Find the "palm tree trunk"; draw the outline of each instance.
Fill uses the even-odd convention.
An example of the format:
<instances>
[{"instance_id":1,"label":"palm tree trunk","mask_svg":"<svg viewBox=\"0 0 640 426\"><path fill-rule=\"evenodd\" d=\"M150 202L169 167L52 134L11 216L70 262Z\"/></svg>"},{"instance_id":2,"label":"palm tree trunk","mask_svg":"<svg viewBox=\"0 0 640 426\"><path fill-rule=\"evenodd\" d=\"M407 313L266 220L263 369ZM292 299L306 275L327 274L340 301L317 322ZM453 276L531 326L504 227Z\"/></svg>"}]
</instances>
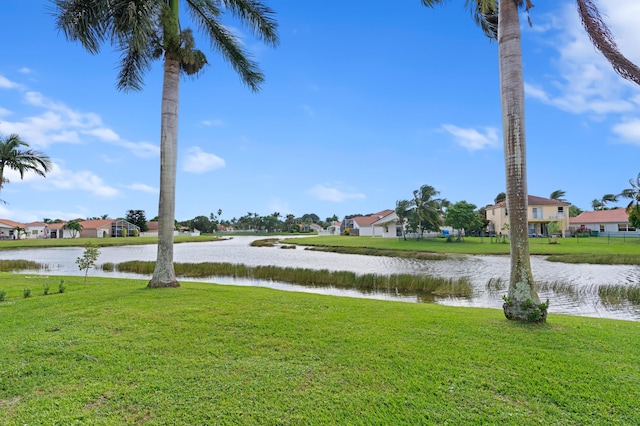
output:
<instances>
[{"instance_id":1,"label":"palm tree trunk","mask_svg":"<svg viewBox=\"0 0 640 426\"><path fill-rule=\"evenodd\" d=\"M524 87L522 67L522 56L518 7L516 0L501 0L499 4L498 41L504 152L505 160L507 205L510 227L510 240L511 272L507 303L503 304L506 318L526 321L530 320L529 313L522 305L528 306L532 303L539 305L540 301L536 291L530 264L527 221L528 199L526 172L526 148L524 104Z\"/></svg>"},{"instance_id":2,"label":"palm tree trunk","mask_svg":"<svg viewBox=\"0 0 640 426\"><path fill-rule=\"evenodd\" d=\"M165 58L163 82L161 123L161 153L160 188L158 218L159 223L158 230L158 237L157 258L154 273L147 287L178 287L179 283L176 279L173 262L173 235L175 220L175 198L177 155L180 62L167 54Z\"/></svg>"}]
</instances>

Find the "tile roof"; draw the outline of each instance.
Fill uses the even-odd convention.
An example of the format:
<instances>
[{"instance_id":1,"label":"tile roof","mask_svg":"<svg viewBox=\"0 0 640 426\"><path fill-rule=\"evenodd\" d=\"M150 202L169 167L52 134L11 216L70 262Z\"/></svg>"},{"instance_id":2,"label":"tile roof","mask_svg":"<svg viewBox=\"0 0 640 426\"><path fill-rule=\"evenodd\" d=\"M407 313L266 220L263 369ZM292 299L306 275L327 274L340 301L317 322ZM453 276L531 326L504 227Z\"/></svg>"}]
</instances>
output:
<instances>
[{"instance_id":1,"label":"tile roof","mask_svg":"<svg viewBox=\"0 0 640 426\"><path fill-rule=\"evenodd\" d=\"M528 206L552 205L564 206L568 206L572 203L536 196L528 195ZM493 208L504 207L506 204L506 199L496 204L487 206L486 209Z\"/></svg>"},{"instance_id":2,"label":"tile roof","mask_svg":"<svg viewBox=\"0 0 640 426\"><path fill-rule=\"evenodd\" d=\"M379 220L384 217L394 213L395 210L387 209L380 212L371 215L365 216L357 216L352 218L353 221L357 223L360 227L367 226L371 226L375 222Z\"/></svg>"},{"instance_id":3,"label":"tile roof","mask_svg":"<svg viewBox=\"0 0 640 426\"><path fill-rule=\"evenodd\" d=\"M105 220L99 219L101 220L88 220L80 221L81 226L82 224L83 229L98 229L107 227L112 225L115 220L111 219L107 219Z\"/></svg>"},{"instance_id":4,"label":"tile roof","mask_svg":"<svg viewBox=\"0 0 640 426\"><path fill-rule=\"evenodd\" d=\"M628 223L628 214L624 208L619 208L617 209L594 211L586 211L575 217L570 218L570 224L605 223Z\"/></svg>"},{"instance_id":5,"label":"tile roof","mask_svg":"<svg viewBox=\"0 0 640 426\"><path fill-rule=\"evenodd\" d=\"M6 219L0 219L0 224L2 224L12 228L14 228L17 226L25 228L24 227L26 226L24 224Z\"/></svg>"}]
</instances>

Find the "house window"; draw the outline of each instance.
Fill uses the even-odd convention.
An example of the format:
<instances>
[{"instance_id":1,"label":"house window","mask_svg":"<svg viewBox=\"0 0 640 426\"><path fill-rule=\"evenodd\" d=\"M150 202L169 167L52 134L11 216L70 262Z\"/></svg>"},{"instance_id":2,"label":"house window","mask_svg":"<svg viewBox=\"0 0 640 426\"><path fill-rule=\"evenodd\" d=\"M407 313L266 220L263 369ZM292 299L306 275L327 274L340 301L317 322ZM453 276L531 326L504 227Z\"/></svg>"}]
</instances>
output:
<instances>
[{"instance_id":1,"label":"house window","mask_svg":"<svg viewBox=\"0 0 640 426\"><path fill-rule=\"evenodd\" d=\"M36 230L32 230L32 235L38 235L38 231Z\"/></svg>"},{"instance_id":2,"label":"house window","mask_svg":"<svg viewBox=\"0 0 640 426\"><path fill-rule=\"evenodd\" d=\"M563 206L559 206L557 212L557 217L559 218L563 218L564 216L564 208Z\"/></svg>"},{"instance_id":3,"label":"house window","mask_svg":"<svg viewBox=\"0 0 640 426\"><path fill-rule=\"evenodd\" d=\"M621 232L635 232L635 228L628 224L623 223L619 223L621 224L618 224L618 231Z\"/></svg>"},{"instance_id":4,"label":"house window","mask_svg":"<svg viewBox=\"0 0 640 426\"><path fill-rule=\"evenodd\" d=\"M508 210L505 206L505 216L508 216Z\"/></svg>"},{"instance_id":5,"label":"house window","mask_svg":"<svg viewBox=\"0 0 640 426\"><path fill-rule=\"evenodd\" d=\"M533 219L542 219L542 209L540 208L535 208L535 207L531 210L533 210Z\"/></svg>"},{"instance_id":6,"label":"house window","mask_svg":"<svg viewBox=\"0 0 640 426\"><path fill-rule=\"evenodd\" d=\"M599 225L600 233L604 233L605 231L605 225L603 224L601 224Z\"/></svg>"}]
</instances>

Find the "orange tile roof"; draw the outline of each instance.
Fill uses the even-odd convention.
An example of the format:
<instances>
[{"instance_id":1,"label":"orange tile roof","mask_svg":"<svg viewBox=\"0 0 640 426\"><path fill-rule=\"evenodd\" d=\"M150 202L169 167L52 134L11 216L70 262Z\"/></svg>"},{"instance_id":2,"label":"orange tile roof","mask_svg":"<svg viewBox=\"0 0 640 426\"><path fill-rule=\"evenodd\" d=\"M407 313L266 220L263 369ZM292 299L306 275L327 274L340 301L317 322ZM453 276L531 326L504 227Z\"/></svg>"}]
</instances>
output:
<instances>
[{"instance_id":1,"label":"orange tile roof","mask_svg":"<svg viewBox=\"0 0 640 426\"><path fill-rule=\"evenodd\" d=\"M26 226L24 224L6 219L0 219L0 224L3 224L13 228L17 227L17 226L25 228L24 227Z\"/></svg>"},{"instance_id":2,"label":"orange tile roof","mask_svg":"<svg viewBox=\"0 0 640 426\"><path fill-rule=\"evenodd\" d=\"M602 223L626 223L629 221L627 211L623 208L619 208L617 209L583 212L578 216L570 218L570 223L573 224Z\"/></svg>"},{"instance_id":3,"label":"orange tile roof","mask_svg":"<svg viewBox=\"0 0 640 426\"><path fill-rule=\"evenodd\" d=\"M528 198L528 205L531 206L550 205L567 206L572 203L552 199L541 197L529 195ZM496 204L487 206L486 209L493 208L504 207L506 204L506 199Z\"/></svg>"},{"instance_id":4,"label":"orange tile roof","mask_svg":"<svg viewBox=\"0 0 640 426\"><path fill-rule=\"evenodd\" d=\"M115 220L111 219L107 219L105 220L99 219L101 220L88 220L80 221L80 223L85 230L88 229L97 229L104 228L108 226L111 226Z\"/></svg>"}]
</instances>

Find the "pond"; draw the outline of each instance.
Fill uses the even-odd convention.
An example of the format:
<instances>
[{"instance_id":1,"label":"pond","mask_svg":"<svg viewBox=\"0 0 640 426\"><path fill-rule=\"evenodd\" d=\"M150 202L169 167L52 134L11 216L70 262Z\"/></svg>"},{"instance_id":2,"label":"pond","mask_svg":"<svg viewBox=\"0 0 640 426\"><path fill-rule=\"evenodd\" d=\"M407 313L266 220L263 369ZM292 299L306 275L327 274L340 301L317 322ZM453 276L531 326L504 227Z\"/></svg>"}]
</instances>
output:
<instances>
[{"instance_id":1,"label":"pond","mask_svg":"<svg viewBox=\"0 0 640 426\"><path fill-rule=\"evenodd\" d=\"M333 295L413 302L434 302L442 305L492 308L501 309L503 296L509 279L510 260L508 256L454 256L446 260L423 260L331 253L307 250L302 247L284 250L278 247L250 247L251 241L264 237L239 236L225 241L175 244L174 249L175 262L223 262L244 264L250 266L272 266L383 274L422 274L454 278L469 277L474 287L474 296L461 298L392 293L368 292L330 288L314 288L262 280L238 279L227 277L214 277L187 280L226 284L259 286L292 291L299 291ZM640 266L571 264L549 262L540 256L532 256L531 262L534 276L540 288L539 293L541 300L550 299L549 312L640 321L640 306L624 303L612 305L603 303L597 292L603 286L628 286L640 284ZM82 275L74 260L83 254L84 248L63 248L23 249L0 251L0 259L25 259L48 265L48 270L28 272L51 275ZM156 261L156 245L101 247L98 263L119 263L131 260ZM117 272L106 272L98 268L90 270L90 275L96 276L132 278L151 278L146 276Z\"/></svg>"}]
</instances>

